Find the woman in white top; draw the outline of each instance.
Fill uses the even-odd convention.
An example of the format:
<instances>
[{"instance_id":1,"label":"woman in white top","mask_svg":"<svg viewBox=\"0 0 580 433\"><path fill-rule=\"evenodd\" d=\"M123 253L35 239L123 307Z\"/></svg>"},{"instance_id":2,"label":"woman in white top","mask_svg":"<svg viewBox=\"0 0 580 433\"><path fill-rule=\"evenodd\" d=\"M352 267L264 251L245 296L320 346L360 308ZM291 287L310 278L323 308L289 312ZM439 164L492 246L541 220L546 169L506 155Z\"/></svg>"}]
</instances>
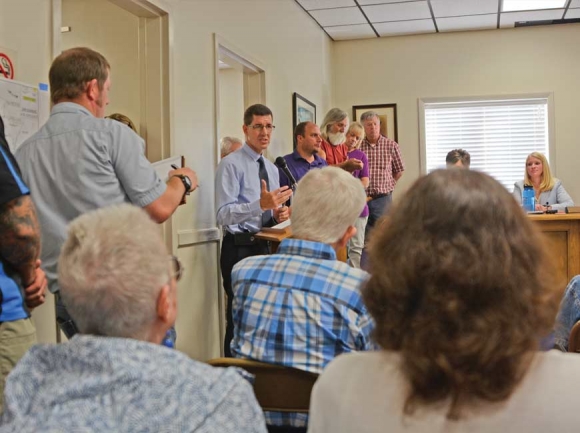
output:
<instances>
[{"instance_id":1,"label":"woman in white top","mask_svg":"<svg viewBox=\"0 0 580 433\"><path fill-rule=\"evenodd\" d=\"M526 158L526 167L524 180L514 183L513 197L521 204L522 202L522 193L525 185L532 185L535 193L536 211L545 211L550 209L563 210L567 207L574 206L574 202L563 186L560 180L552 176L549 164L545 156L538 152L533 152Z\"/></svg>"},{"instance_id":2,"label":"woman in white top","mask_svg":"<svg viewBox=\"0 0 580 433\"><path fill-rule=\"evenodd\" d=\"M551 331L560 295L538 233L504 187L484 173L466 170L438 170L418 180L392 210L370 247L371 279L362 290L365 302L376 323L375 338L383 351L339 356L321 375L312 392L309 433L448 432L576 432L580 423L577 394L580 387L580 356L556 351L538 352L539 341Z\"/></svg>"}]
</instances>

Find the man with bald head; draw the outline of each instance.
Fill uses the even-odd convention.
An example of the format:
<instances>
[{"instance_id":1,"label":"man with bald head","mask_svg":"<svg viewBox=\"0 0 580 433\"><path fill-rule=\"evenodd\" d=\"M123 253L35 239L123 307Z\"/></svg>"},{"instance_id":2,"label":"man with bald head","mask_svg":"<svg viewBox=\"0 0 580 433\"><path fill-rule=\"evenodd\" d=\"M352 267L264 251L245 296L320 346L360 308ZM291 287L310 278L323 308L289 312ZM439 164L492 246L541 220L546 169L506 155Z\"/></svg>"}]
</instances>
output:
<instances>
[{"instance_id":1,"label":"man with bald head","mask_svg":"<svg viewBox=\"0 0 580 433\"><path fill-rule=\"evenodd\" d=\"M319 127L315 124L311 122L302 122L295 127L294 134L294 138L296 145L294 152L284 156L289 170L297 182L313 168L321 168L327 166L327 162L318 155L322 141L322 137ZM280 186L286 185L290 186L290 181L283 171L279 169Z\"/></svg>"}]
</instances>

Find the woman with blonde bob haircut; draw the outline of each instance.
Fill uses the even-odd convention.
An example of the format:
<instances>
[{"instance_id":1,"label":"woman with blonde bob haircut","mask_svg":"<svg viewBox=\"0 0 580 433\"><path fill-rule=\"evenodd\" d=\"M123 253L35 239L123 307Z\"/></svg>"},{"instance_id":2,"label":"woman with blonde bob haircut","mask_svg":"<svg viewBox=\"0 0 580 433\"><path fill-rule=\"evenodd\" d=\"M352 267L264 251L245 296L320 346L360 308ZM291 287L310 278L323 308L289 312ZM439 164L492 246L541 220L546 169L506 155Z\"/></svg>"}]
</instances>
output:
<instances>
[{"instance_id":1,"label":"woman with blonde bob haircut","mask_svg":"<svg viewBox=\"0 0 580 433\"><path fill-rule=\"evenodd\" d=\"M552 209L559 210L563 210L567 207L574 206L574 202L563 186L561 181L552 176L549 164L545 156L538 152L533 152L526 158L526 168L523 181L519 181L515 183L513 193L514 198L521 204L524 186L533 186L535 194L535 209L538 211L544 211Z\"/></svg>"},{"instance_id":2,"label":"woman with blonde bob haircut","mask_svg":"<svg viewBox=\"0 0 580 433\"><path fill-rule=\"evenodd\" d=\"M580 413L577 409L577 393L580 386L580 358L556 351L539 352L539 341L552 330L560 295L539 234L503 186L486 174L467 170L438 170L418 180L392 210L370 245L371 278L362 290L364 302L375 321L375 339L383 351L342 355L332 362L317 381L312 393L309 432L357 433L392 432L525 432L574 431L580 421Z\"/></svg>"}]
</instances>

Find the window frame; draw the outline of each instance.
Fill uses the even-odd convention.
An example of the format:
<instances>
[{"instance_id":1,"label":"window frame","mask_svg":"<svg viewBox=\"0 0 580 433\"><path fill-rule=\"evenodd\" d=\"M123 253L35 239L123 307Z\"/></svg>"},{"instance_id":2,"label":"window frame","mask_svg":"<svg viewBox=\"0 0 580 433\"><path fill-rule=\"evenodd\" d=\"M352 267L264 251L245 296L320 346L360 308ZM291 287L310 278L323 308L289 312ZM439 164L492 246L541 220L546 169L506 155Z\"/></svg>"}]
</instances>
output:
<instances>
[{"instance_id":1,"label":"window frame","mask_svg":"<svg viewBox=\"0 0 580 433\"><path fill-rule=\"evenodd\" d=\"M540 99L547 99L548 146L550 167L553 175L557 174L556 159L555 132L554 101L554 97L553 92L543 92L541 93L534 93L501 95L487 96L483 95L479 96L455 97L430 97L418 98L419 124L419 138L420 144L419 148L420 158L420 174L423 175L427 174L427 155L426 142L425 119L425 107L427 104L440 103L479 103L487 101L492 103L498 101L503 102L511 100ZM441 161L441 167L445 167L445 161ZM522 161L522 176L524 171L524 165Z\"/></svg>"}]
</instances>

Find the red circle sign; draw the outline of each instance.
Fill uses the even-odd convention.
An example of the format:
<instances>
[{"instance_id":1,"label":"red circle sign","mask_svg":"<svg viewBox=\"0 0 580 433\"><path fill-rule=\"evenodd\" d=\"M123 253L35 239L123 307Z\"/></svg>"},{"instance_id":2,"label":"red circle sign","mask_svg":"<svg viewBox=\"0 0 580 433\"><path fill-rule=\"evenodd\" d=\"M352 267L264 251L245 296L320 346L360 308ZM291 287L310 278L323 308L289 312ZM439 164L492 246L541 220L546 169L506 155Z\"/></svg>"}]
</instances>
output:
<instances>
[{"instance_id":1,"label":"red circle sign","mask_svg":"<svg viewBox=\"0 0 580 433\"><path fill-rule=\"evenodd\" d=\"M13 64L11 60L8 56L7 54L3 53L0 52L0 77L8 79L13 79L14 77L14 69Z\"/></svg>"}]
</instances>

